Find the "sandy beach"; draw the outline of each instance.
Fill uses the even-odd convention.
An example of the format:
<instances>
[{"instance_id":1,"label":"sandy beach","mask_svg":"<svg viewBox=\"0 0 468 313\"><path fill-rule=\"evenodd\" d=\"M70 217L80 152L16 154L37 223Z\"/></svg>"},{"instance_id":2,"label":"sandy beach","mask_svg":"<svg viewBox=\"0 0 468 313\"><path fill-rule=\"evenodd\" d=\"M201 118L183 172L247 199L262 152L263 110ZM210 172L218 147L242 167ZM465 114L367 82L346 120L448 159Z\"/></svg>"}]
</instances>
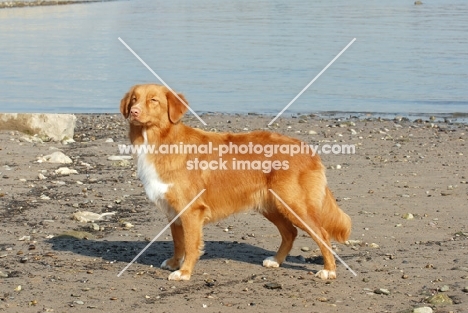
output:
<instances>
[{"instance_id":1,"label":"sandy beach","mask_svg":"<svg viewBox=\"0 0 468 313\"><path fill-rule=\"evenodd\" d=\"M134 160L108 160L108 156L119 155L118 144L128 144L126 121L118 114L79 115L73 143L41 142L38 138L12 131L0 131L0 312L232 312L242 310L253 312L413 312L414 308L429 307L435 312L468 312L468 232L466 219L468 198L467 125L431 120L383 119L378 117L337 119L306 115L278 119L272 127L266 127L272 117L257 115L201 115L209 126L203 126L194 116L187 116L184 123L211 131L240 132L266 128L314 144L353 144L356 148L355 154L322 154L321 158L327 169L328 183L343 210L353 219L352 236L347 244L333 243L334 251L357 273L356 277L337 260L338 279L324 282L313 275L321 268L322 259L316 245L306 234L301 232L288 259L279 269L262 268L262 260L276 251L281 239L276 228L263 217L252 212L236 215L216 224L206 225L204 233L206 254L198 262L191 280L184 282L167 281L169 272L158 267L173 252L170 231L166 232L133 264L118 278L119 273L167 224L166 217L149 202L136 175ZM78 211L117 213L93 223L83 223L71 217ZM71 159L70 165L41 162L41 157L60 150ZM75 174L61 175L55 172L61 167L77 170Z\"/></svg>"}]
</instances>

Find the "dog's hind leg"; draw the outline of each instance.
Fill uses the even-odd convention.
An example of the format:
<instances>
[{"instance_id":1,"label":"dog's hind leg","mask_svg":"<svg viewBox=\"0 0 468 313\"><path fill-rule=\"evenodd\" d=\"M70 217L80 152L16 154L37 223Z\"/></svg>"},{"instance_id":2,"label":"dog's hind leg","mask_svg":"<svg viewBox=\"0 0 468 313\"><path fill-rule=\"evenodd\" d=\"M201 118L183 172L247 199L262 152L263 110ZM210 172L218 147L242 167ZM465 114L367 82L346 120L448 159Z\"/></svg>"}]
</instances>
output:
<instances>
[{"instance_id":1,"label":"dog's hind leg","mask_svg":"<svg viewBox=\"0 0 468 313\"><path fill-rule=\"evenodd\" d=\"M173 271L179 269L183 262L185 253L184 232L179 220L170 225L173 240L174 248L174 256L171 258L166 260L161 264L161 268L171 270Z\"/></svg>"},{"instance_id":2,"label":"dog's hind leg","mask_svg":"<svg viewBox=\"0 0 468 313\"><path fill-rule=\"evenodd\" d=\"M290 251L293 245L293 243L297 235L297 230L291 222L282 214L275 210L276 211L266 211L262 214L277 227L282 237L282 241L280 246L275 256L270 257L266 258L263 262L263 267L279 267L283 263Z\"/></svg>"},{"instance_id":3,"label":"dog's hind leg","mask_svg":"<svg viewBox=\"0 0 468 313\"><path fill-rule=\"evenodd\" d=\"M308 212L314 212L315 210L311 209L307 210L307 205L304 203L300 205L293 203L288 203L289 207L293 210L295 214L292 214L290 210L278 202L277 204L278 210L286 216L293 224L309 234L319 247L323 256L324 262L324 269L317 272L316 276L322 279L336 279L336 265L334 257L331 251L331 245L329 235L328 233L321 225L318 218Z\"/></svg>"},{"instance_id":4,"label":"dog's hind leg","mask_svg":"<svg viewBox=\"0 0 468 313\"><path fill-rule=\"evenodd\" d=\"M189 280L191 276L194 267L199 258L203 247L202 236L202 230L204 218L203 214L205 209L194 208L193 210L190 210L183 214L180 218L184 236L183 238L184 242L184 258L180 269L171 273L168 278L170 280Z\"/></svg>"}]
</instances>

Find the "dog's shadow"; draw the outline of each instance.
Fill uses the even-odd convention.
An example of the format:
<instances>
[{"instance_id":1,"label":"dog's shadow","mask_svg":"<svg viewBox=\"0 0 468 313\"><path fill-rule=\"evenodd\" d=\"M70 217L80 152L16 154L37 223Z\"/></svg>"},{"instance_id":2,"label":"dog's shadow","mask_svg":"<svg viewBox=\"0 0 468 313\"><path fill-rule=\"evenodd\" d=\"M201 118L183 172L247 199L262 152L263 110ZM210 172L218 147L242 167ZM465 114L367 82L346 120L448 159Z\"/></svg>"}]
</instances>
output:
<instances>
[{"instance_id":1,"label":"dog's shadow","mask_svg":"<svg viewBox=\"0 0 468 313\"><path fill-rule=\"evenodd\" d=\"M78 255L101 258L107 261L114 261L127 263L133 260L148 244L148 242L142 241L118 241L96 240L82 240L66 237L56 237L48 240L52 245L52 249L56 251L68 251ZM272 256L276 253L245 242L217 241L205 241L205 253L200 259L224 259L255 264L262 264L263 259L268 256ZM158 266L166 259L172 256L173 250L173 245L172 241L155 241L151 245L136 261L140 264ZM300 270L308 270L307 264L323 264L323 257L308 258L306 263L305 258L289 256L282 267Z\"/></svg>"}]
</instances>

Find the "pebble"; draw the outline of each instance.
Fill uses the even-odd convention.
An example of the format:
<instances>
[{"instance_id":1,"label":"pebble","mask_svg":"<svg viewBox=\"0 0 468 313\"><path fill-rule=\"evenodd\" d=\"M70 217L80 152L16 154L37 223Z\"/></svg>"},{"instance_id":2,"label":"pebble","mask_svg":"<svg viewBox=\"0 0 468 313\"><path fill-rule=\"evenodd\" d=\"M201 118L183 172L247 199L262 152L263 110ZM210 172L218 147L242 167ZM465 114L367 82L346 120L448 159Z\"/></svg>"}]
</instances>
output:
<instances>
[{"instance_id":1,"label":"pebble","mask_svg":"<svg viewBox=\"0 0 468 313\"><path fill-rule=\"evenodd\" d=\"M60 142L64 145L68 145L66 144L74 143L75 141L75 140L71 138L68 138L64 139Z\"/></svg>"},{"instance_id":2,"label":"pebble","mask_svg":"<svg viewBox=\"0 0 468 313\"><path fill-rule=\"evenodd\" d=\"M84 303L84 302L80 300L77 300L75 301L72 302L79 305L83 305Z\"/></svg>"},{"instance_id":3,"label":"pebble","mask_svg":"<svg viewBox=\"0 0 468 313\"><path fill-rule=\"evenodd\" d=\"M4 272L0 271L0 278L8 278L9 277L7 273L2 273Z\"/></svg>"},{"instance_id":4,"label":"pebble","mask_svg":"<svg viewBox=\"0 0 468 313\"><path fill-rule=\"evenodd\" d=\"M13 289L15 290L13 291L20 292L22 290L22 286L20 285L19 285Z\"/></svg>"},{"instance_id":5,"label":"pebble","mask_svg":"<svg viewBox=\"0 0 468 313\"><path fill-rule=\"evenodd\" d=\"M113 143L114 142L113 138L108 138L104 141L107 143Z\"/></svg>"},{"instance_id":6,"label":"pebble","mask_svg":"<svg viewBox=\"0 0 468 313\"><path fill-rule=\"evenodd\" d=\"M370 245L369 243L369 247L374 248L379 248L380 246L379 245L375 243L371 243Z\"/></svg>"},{"instance_id":7,"label":"pebble","mask_svg":"<svg viewBox=\"0 0 468 313\"><path fill-rule=\"evenodd\" d=\"M20 263L25 263L29 260L28 259L27 257L23 257L20 259Z\"/></svg>"},{"instance_id":8,"label":"pebble","mask_svg":"<svg viewBox=\"0 0 468 313\"><path fill-rule=\"evenodd\" d=\"M446 292L449 291L450 287L447 285L442 286L439 290L442 292Z\"/></svg>"},{"instance_id":9,"label":"pebble","mask_svg":"<svg viewBox=\"0 0 468 313\"><path fill-rule=\"evenodd\" d=\"M77 221L86 223L87 222L93 222L98 220L102 220L105 216L108 216L116 214L118 212L108 212L100 214L92 212L86 211L78 211L74 213L73 214L73 219L77 220Z\"/></svg>"},{"instance_id":10,"label":"pebble","mask_svg":"<svg viewBox=\"0 0 468 313\"><path fill-rule=\"evenodd\" d=\"M464 292L468 293L468 286L466 286L461 290Z\"/></svg>"},{"instance_id":11,"label":"pebble","mask_svg":"<svg viewBox=\"0 0 468 313\"><path fill-rule=\"evenodd\" d=\"M131 160L132 158L132 156L130 155L112 155L107 158L107 160L112 161L116 161Z\"/></svg>"},{"instance_id":12,"label":"pebble","mask_svg":"<svg viewBox=\"0 0 468 313\"><path fill-rule=\"evenodd\" d=\"M68 164L72 163L72 160L62 152L60 151L56 151L51 154L44 156L43 157L38 159L39 164L40 163L45 162L51 163Z\"/></svg>"},{"instance_id":13,"label":"pebble","mask_svg":"<svg viewBox=\"0 0 468 313\"><path fill-rule=\"evenodd\" d=\"M95 223L91 223L89 227L91 230L98 231L100 230L100 226L99 225Z\"/></svg>"},{"instance_id":14,"label":"pebble","mask_svg":"<svg viewBox=\"0 0 468 313\"><path fill-rule=\"evenodd\" d=\"M309 133L307 134L311 135L315 135L318 133L315 131L311 130L307 132Z\"/></svg>"},{"instance_id":15,"label":"pebble","mask_svg":"<svg viewBox=\"0 0 468 313\"><path fill-rule=\"evenodd\" d=\"M68 176L66 175L74 174L78 174L78 173L75 169L71 169L67 167L60 167L60 168L54 171L57 175Z\"/></svg>"},{"instance_id":16,"label":"pebble","mask_svg":"<svg viewBox=\"0 0 468 313\"><path fill-rule=\"evenodd\" d=\"M429 297L426 301L431 304L436 305L442 305L453 304L453 302L451 298L445 294L436 294L436 295Z\"/></svg>"},{"instance_id":17,"label":"pebble","mask_svg":"<svg viewBox=\"0 0 468 313\"><path fill-rule=\"evenodd\" d=\"M44 176L41 172L40 174L39 172L38 177L40 180L44 180L48 177Z\"/></svg>"},{"instance_id":18,"label":"pebble","mask_svg":"<svg viewBox=\"0 0 468 313\"><path fill-rule=\"evenodd\" d=\"M405 213L402 217L403 219L410 220L414 219L414 215L411 213Z\"/></svg>"},{"instance_id":19,"label":"pebble","mask_svg":"<svg viewBox=\"0 0 468 313\"><path fill-rule=\"evenodd\" d=\"M123 221L122 226L124 226L124 228L129 229L134 227L134 225L129 222L124 222Z\"/></svg>"},{"instance_id":20,"label":"pebble","mask_svg":"<svg viewBox=\"0 0 468 313\"><path fill-rule=\"evenodd\" d=\"M389 295L390 293L391 292L387 289L383 288L377 288L379 289L375 289L374 292L374 293L378 294Z\"/></svg>"},{"instance_id":21,"label":"pebble","mask_svg":"<svg viewBox=\"0 0 468 313\"><path fill-rule=\"evenodd\" d=\"M415 313L433 313L433 311L431 307L420 307L418 308L414 308L412 312Z\"/></svg>"},{"instance_id":22,"label":"pebble","mask_svg":"<svg viewBox=\"0 0 468 313\"><path fill-rule=\"evenodd\" d=\"M305 252L310 251L310 248L306 246L302 246L304 247L301 247L301 251Z\"/></svg>"},{"instance_id":23,"label":"pebble","mask_svg":"<svg viewBox=\"0 0 468 313\"><path fill-rule=\"evenodd\" d=\"M350 246L358 245L362 244L362 241L360 240L348 240L344 243L347 245L352 245Z\"/></svg>"},{"instance_id":24,"label":"pebble","mask_svg":"<svg viewBox=\"0 0 468 313\"><path fill-rule=\"evenodd\" d=\"M268 289L282 289L282 285L278 283L267 283L263 285L265 286L264 287Z\"/></svg>"}]
</instances>

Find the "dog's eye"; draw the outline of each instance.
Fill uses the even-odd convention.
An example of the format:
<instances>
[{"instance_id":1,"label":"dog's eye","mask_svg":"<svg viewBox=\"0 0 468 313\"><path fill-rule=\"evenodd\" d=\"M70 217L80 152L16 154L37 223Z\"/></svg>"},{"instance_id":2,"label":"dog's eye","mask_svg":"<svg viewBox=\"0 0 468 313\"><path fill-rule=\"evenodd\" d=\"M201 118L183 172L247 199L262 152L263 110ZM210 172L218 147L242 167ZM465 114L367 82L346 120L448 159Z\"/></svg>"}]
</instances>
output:
<instances>
[{"instance_id":1,"label":"dog's eye","mask_svg":"<svg viewBox=\"0 0 468 313\"><path fill-rule=\"evenodd\" d=\"M133 102L135 102L137 100L135 96L133 96L131 100Z\"/></svg>"},{"instance_id":2,"label":"dog's eye","mask_svg":"<svg viewBox=\"0 0 468 313\"><path fill-rule=\"evenodd\" d=\"M158 103L160 101L158 99L154 98L153 98L150 100L154 103Z\"/></svg>"}]
</instances>

